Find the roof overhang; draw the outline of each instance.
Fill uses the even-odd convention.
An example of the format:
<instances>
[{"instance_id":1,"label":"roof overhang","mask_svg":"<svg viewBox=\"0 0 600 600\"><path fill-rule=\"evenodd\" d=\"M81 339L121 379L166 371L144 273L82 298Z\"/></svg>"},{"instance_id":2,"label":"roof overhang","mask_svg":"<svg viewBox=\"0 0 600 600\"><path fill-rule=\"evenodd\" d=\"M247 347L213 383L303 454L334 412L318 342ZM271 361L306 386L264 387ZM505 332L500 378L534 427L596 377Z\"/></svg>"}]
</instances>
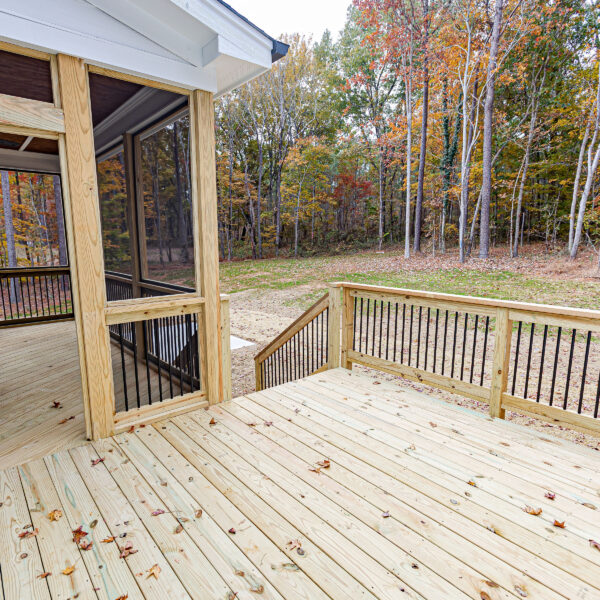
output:
<instances>
[{"instance_id":1,"label":"roof overhang","mask_svg":"<svg viewBox=\"0 0 600 600\"><path fill-rule=\"evenodd\" d=\"M65 53L80 57L91 64L191 89L201 89L213 92L217 97L268 70L273 61L285 55L288 46L272 38L220 0L51 0L0 0L0 39L52 53Z\"/></svg>"}]
</instances>

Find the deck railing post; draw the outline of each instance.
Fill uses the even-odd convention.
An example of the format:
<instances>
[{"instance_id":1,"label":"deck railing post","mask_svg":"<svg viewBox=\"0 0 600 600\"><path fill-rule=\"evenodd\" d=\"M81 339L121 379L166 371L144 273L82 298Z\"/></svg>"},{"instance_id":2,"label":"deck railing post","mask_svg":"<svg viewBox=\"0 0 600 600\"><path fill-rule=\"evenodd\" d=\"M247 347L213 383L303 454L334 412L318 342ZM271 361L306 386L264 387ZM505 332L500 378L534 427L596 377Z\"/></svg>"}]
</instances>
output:
<instances>
[{"instance_id":1,"label":"deck railing post","mask_svg":"<svg viewBox=\"0 0 600 600\"><path fill-rule=\"evenodd\" d=\"M329 294L328 340L328 368L331 369L340 367L341 359L340 333L342 313L342 300L339 286L331 285L328 286Z\"/></svg>"},{"instance_id":2,"label":"deck railing post","mask_svg":"<svg viewBox=\"0 0 600 600\"><path fill-rule=\"evenodd\" d=\"M348 351L353 349L352 342L354 335L354 324L353 297L351 294L351 288L342 285L341 330L342 328L341 349L341 367L348 369L352 369L352 362L348 357Z\"/></svg>"},{"instance_id":3,"label":"deck railing post","mask_svg":"<svg viewBox=\"0 0 600 600\"><path fill-rule=\"evenodd\" d=\"M511 345L512 327L512 322L509 318L509 310L506 308L497 308L495 331L495 340L489 406L489 412L491 417L504 419L505 415L505 411L502 407L502 394L506 391L508 376Z\"/></svg>"},{"instance_id":4,"label":"deck railing post","mask_svg":"<svg viewBox=\"0 0 600 600\"><path fill-rule=\"evenodd\" d=\"M223 381L223 401L227 401L232 399L232 384L231 361L230 319L230 300L228 295L221 295L221 312L220 316L221 322L221 335L222 357Z\"/></svg>"}]
</instances>

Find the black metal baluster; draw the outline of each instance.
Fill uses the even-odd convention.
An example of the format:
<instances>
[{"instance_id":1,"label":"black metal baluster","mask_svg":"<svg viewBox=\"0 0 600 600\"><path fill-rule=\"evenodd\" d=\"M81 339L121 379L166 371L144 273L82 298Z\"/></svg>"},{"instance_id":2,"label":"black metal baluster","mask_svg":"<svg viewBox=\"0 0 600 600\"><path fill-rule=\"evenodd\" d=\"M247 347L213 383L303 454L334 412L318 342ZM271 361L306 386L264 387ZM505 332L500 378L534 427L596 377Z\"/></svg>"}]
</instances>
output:
<instances>
[{"instance_id":1,"label":"black metal baluster","mask_svg":"<svg viewBox=\"0 0 600 600\"><path fill-rule=\"evenodd\" d=\"M488 338L489 326L490 317L487 315L486 320L484 338L483 354L482 358L482 362L480 382L480 386L483 386L486 358Z\"/></svg>"},{"instance_id":2,"label":"black metal baluster","mask_svg":"<svg viewBox=\"0 0 600 600\"><path fill-rule=\"evenodd\" d=\"M359 352L362 352L362 342L363 320L363 303L364 299L361 297L360 302L360 315L359 336Z\"/></svg>"},{"instance_id":3,"label":"black metal baluster","mask_svg":"<svg viewBox=\"0 0 600 600\"><path fill-rule=\"evenodd\" d=\"M138 356L137 345L135 324L132 324L132 341L133 345L134 367L135 384L136 392L136 402L138 409L140 406L140 389L138 367Z\"/></svg>"},{"instance_id":4,"label":"black metal baluster","mask_svg":"<svg viewBox=\"0 0 600 600\"><path fill-rule=\"evenodd\" d=\"M549 405L552 406L553 402L557 370L558 363L560 342L562 330L562 327L558 327L557 340L555 352L553 372L551 385Z\"/></svg>"},{"instance_id":5,"label":"black metal baluster","mask_svg":"<svg viewBox=\"0 0 600 600\"><path fill-rule=\"evenodd\" d=\"M128 392L126 372L125 357L123 342L122 324L119 322L118 327L119 343L121 359L122 374L124 394L125 408L126 412L129 410L128 403Z\"/></svg>"},{"instance_id":6,"label":"black metal baluster","mask_svg":"<svg viewBox=\"0 0 600 600\"><path fill-rule=\"evenodd\" d=\"M566 379L564 396L563 405L563 409L566 410L567 406L568 397L570 389L570 379L571 375L573 358L575 342L576 338L576 329L572 329L572 336L570 348L568 366Z\"/></svg>"},{"instance_id":7,"label":"black metal baluster","mask_svg":"<svg viewBox=\"0 0 600 600\"><path fill-rule=\"evenodd\" d=\"M149 322L144 320L144 354L146 365L147 384L148 398L148 404L151 406L152 402L151 383L149 361L148 352L149 352L148 329Z\"/></svg>"},{"instance_id":8,"label":"black metal baluster","mask_svg":"<svg viewBox=\"0 0 600 600\"><path fill-rule=\"evenodd\" d=\"M353 337L352 350L356 350L356 323L357 309L358 299L355 295L354 299L353 314ZM323 339L323 330L321 333L321 339Z\"/></svg>"},{"instance_id":9,"label":"black metal baluster","mask_svg":"<svg viewBox=\"0 0 600 600\"><path fill-rule=\"evenodd\" d=\"M458 312L455 312L454 332L453 337L452 359L451 364L451 378L455 377L454 376L455 365L456 345L457 333L458 321Z\"/></svg>"},{"instance_id":10,"label":"black metal baluster","mask_svg":"<svg viewBox=\"0 0 600 600\"><path fill-rule=\"evenodd\" d=\"M531 323L530 338L529 343L527 364L526 367L526 374L524 392L523 398L527 398L528 392L530 372L531 361L532 355L533 343L535 328L535 323Z\"/></svg>"},{"instance_id":11,"label":"black metal baluster","mask_svg":"<svg viewBox=\"0 0 600 600\"><path fill-rule=\"evenodd\" d=\"M517 339L515 355L513 371L513 376L512 389L511 394L514 395L516 387L516 380L518 368L519 353L520 347L521 336L522 326L522 321L519 321L518 326L517 335Z\"/></svg>"},{"instance_id":12,"label":"black metal baluster","mask_svg":"<svg viewBox=\"0 0 600 600\"><path fill-rule=\"evenodd\" d=\"M400 358L401 365L404 361L404 351L405 335L406 313L406 304L404 303L403 302L402 321L401 345L401 360Z\"/></svg>"},{"instance_id":13,"label":"black metal baluster","mask_svg":"<svg viewBox=\"0 0 600 600\"><path fill-rule=\"evenodd\" d=\"M179 379L180 391L183 396L183 356L185 347L182 343L183 333L183 329L184 325L181 317L177 316L176 319L176 334L177 354L179 361Z\"/></svg>"},{"instance_id":14,"label":"black metal baluster","mask_svg":"<svg viewBox=\"0 0 600 600\"><path fill-rule=\"evenodd\" d=\"M397 344L397 336L398 314L398 302L396 302L395 305L394 331L393 357L393 361L395 362L396 360Z\"/></svg>"},{"instance_id":15,"label":"black metal baluster","mask_svg":"<svg viewBox=\"0 0 600 600\"><path fill-rule=\"evenodd\" d=\"M376 326L377 304L377 300L374 300L373 307L373 335L372 344L371 355L375 357L375 350Z\"/></svg>"},{"instance_id":16,"label":"black metal baluster","mask_svg":"<svg viewBox=\"0 0 600 600\"><path fill-rule=\"evenodd\" d=\"M159 319L154 319L153 322L155 339L154 344L155 348L155 352L157 359L158 377L159 393L159 398L161 403L163 400L162 378L161 367L161 343L160 334ZM191 339L190 344L191 346Z\"/></svg>"},{"instance_id":17,"label":"black metal baluster","mask_svg":"<svg viewBox=\"0 0 600 600\"><path fill-rule=\"evenodd\" d=\"M600 406L600 371L599 373L597 385L597 389L595 401L594 414L594 418L597 418Z\"/></svg>"},{"instance_id":18,"label":"black metal baluster","mask_svg":"<svg viewBox=\"0 0 600 600\"><path fill-rule=\"evenodd\" d=\"M387 312L387 316L386 337L386 342L385 359L389 361L389 351L390 329L390 314L391 304L388 300Z\"/></svg>"},{"instance_id":19,"label":"black metal baluster","mask_svg":"<svg viewBox=\"0 0 600 600\"><path fill-rule=\"evenodd\" d=\"M435 329L434 342L433 367L433 373L437 372L436 371L437 353L438 340L439 322L439 307L436 311Z\"/></svg>"},{"instance_id":20,"label":"black metal baluster","mask_svg":"<svg viewBox=\"0 0 600 600\"><path fill-rule=\"evenodd\" d=\"M381 358L382 350L382 339L383 329L384 311L383 300L381 300L381 310L380 319L379 326L380 324L379 333L379 345L378 354L379 358Z\"/></svg>"},{"instance_id":21,"label":"black metal baluster","mask_svg":"<svg viewBox=\"0 0 600 600\"><path fill-rule=\"evenodd\" d=\"M544 328L542 348L541 355L540 368L538 377L538 381L536 401L539 403L541 390L543 372L545 359L546 346L548 329L548 325L545 325Z\"/></svg>"},{"instance_id":22,"label":"black metal baluster","mask_svg":"<svg viewBox=\"0 0 600 600\"><path fill-rule=\"evenodd\" d=\"M186 327L187 331L186 344L188 351L188 367L190 379L191 387L191 392L193 392L195 387L194 384L194 355L192 347L192 343L193 333L191 315L185 315L186 321Z\"/></svg>"},{"instance_id":23,"label":"black metal baluster","mask_svg":"<svg viewBox=\"0 0 600 600\"><path fill-rule=\"evenodd\" d=\"M30 289L30 283L31 277L26 277L26 281L27 293L28 298L29 312L32 313L32 307Z\"/></svg>"},{"instance_id":24,"label":"black metal baluster","mask_svg":"<svg viewBox=\"0 0 600 600\"><path fill-rule=\"evenodd\" d=\"M168 317L162 320L166 329L167 347L167 359L168 363L169 383L169 388L170 398L174 398L173 387L173 373L172 369L173 367L174 353L174 349L172 339L172 334L171 317Z\"/></svg>"},{"instance_id":25,"label":"black metal baluster","mask_svg":"<svg viewBox=\"0 0 600 600\"><path fill-rule=\"evenodd\" d=\"M478 323L479 315L476 314L475 317L474 329L473 338L473 345L471 361L470 376L469 380L471 384L473 382L474 368L474 363L476 351L477 338L478 328Z\"/></svg>"},{"instance_id":26,"label":"black metal baluster","mask_svg":"<svg viewBox=\"0 0 600 600\"><path fill-rule=\"evenodd\" d=\"M409 367L411 365L412 349L412 339L413 323L414 305L411 305L410 317L409 334L409 344L408 363Z\"/></svg>"},{"instance_id":27,"label":"black metal baluster","mask_svg":"<svg viewBox=\"0 0 600 600\"><path fill-rule=\"evenodd\" d=\"M582 380L580 389L580 393L578 407L578 413L581 413L582 409L586 379L588 362L589 356L589 352L591 341L592 332L588 331L586 342L586 347L584 361L582 376Z\"/></svg>"},{"instance_id":28,"label":"black metal baluster","mask_svg":"<svg viewBox=\"0 0 600 600\"><path fill-rule=\"evenodd\" d=\"M461 359L461 369L460 380L463 381L464 367L466 347L467 334L468 326L468 322L469 314L465 312L464 321L464 329L462 346Z\"/></svg>"},{"instance_id":29,"label":"black metal baluster","mask_svg":"<svg viewBox=\"0 0 600 600\"><path fill-rule=\"evenodd\" d=\"M441 374L444 375L445 371L446 352L447 340L448 323L449 315L449 310L447 309L445 313L444 335L443 340L442 364Z\"/></svg>"},{"instance_id":30,"label":"black metal baluster","mask_svg":"<svg viewBox=\"0 0 600 600\"><path fill-rule=\"evenodd\" d=\"M427 310L427 318L426 333L425 348L424 365L424 369L427 370L428 360L428 347L429 341L430 319L430 307L428 307Z\"/></svg>"},{"instance_id":31,"label":"black metal baluster","mask_svg":"<svg viewBox=\"0 0 600 600\"><path fill-rule=\"evenodd\" d=\"M417 340L416 363L416 367L419 368L420 357L421 335L422 310L423 306L419 306L419 314L418 327Z\"/></svg>"}]
</instances>

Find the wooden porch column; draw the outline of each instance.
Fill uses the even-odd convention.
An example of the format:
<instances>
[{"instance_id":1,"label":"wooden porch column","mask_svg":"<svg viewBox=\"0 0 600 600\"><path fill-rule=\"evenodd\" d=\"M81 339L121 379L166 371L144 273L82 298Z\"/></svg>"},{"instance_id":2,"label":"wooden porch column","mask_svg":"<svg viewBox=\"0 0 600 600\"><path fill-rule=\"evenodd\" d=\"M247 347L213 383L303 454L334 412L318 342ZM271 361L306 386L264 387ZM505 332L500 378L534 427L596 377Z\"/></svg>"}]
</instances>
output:
<instances>
[{"instance_id":1,"label":"wooden porch column","mask_svg":"<svg viewBox=\"0 0 600 600\"><path fill-rule=\"evenodd\" d=\"M492 374L489 405L489 413L491 417L505 419L505 410L502 406L502 394L506 391L508 378L510 356L511 348L512 322L509 318L509 312L507 308L498 308L497 313L495 331L495 342L493 359Z\"/></svg>"},{"instance_id":2,"label":"wooden porch column","mask_svg":"<svg viewBox=\"0 0 600 600\"><path fill-rule=\"evenodd\" d=\"M189 102L192 188L194 216L194 234L195 282L197 292L205 298L198 334L202 371L201 375L203 388L206 392L209 405L223 401L223 375L220 306L218 236L215 149L215 140L214 105L212 93L198 90L190 93Z\"/></svg>"},{"instance_id":3,"label":"wooden porch column","mask_svg":"<svg viewBox=\"0 0 600 600\"><path fill-rule=\"evenodd\" d=\"M65 122L65 134L60 136L59 140L63 178L68 188L68 227L70 236L71 270L75 293L73 299L78 331L78 345L86 406L86 418L89 438L97 439L111 435L113 431L113 380L109 336L104 314L106 299L96 166L87 71L83 60L70 56L59 54L56 59L56 75Z\"/></svg>"}]
</instances>

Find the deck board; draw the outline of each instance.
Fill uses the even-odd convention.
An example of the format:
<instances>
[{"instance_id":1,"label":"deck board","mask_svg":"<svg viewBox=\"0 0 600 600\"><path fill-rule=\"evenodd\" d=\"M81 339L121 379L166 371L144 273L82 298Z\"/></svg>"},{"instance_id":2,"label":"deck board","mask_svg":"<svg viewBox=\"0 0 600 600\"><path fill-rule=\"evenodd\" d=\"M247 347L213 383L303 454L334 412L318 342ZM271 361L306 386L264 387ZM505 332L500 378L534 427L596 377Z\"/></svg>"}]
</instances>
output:
<instances>
[{"instance_id":1,"label":"deck board","mask_svg":"<svg viewBox=\"0 0 600 600\"><path fill-rule=\"evenodd\" d=\"M165 598L312 600L480 599L507 600L518 598L545 600L600 598L600 553L588 540L600 538L598 457L586 448L436 401L408 388L385 382L375 384L370 376L338 369L235 399L228 403L174 417L107 440L61 450L26 465L0 472L0 569L4 598L63 599L74 596L115 600L121 596L161 600ZM73 544L71 531L82 524L94 548L86 552ZM40 529L36 537L17 537L29 523ZM128 540L137 552L119 559L120 550ZM528 515L523 509L527 504L544 509L540 516ZM57 521L48 520L48 511L59 508L64 515ZM66 563L77 566L71 577L59 573ZM156 578L148 574L154 563L162 569ZM565 520L565 529L553 527L553 519ZM53 572L47 579L37 578L45 569ZM555 501L544 497L546 491L556 492ZM317 464L326 458L331 462L327 469Z\"/></svg>"}]
</instances>

